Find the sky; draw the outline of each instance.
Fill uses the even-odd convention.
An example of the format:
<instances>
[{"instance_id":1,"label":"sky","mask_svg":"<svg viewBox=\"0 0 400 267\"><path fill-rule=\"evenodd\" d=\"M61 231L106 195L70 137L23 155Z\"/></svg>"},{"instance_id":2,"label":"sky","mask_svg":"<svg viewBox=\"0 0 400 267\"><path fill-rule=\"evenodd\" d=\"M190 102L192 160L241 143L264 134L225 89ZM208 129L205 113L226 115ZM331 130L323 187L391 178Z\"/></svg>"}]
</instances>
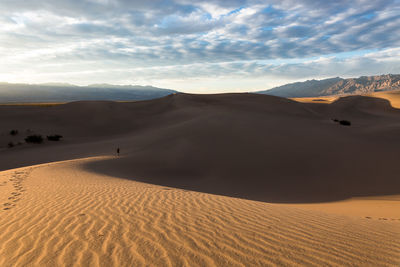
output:
<instances>
[{"instance_id":1,"label":"sky","mask_svg":"<svg viewBox=\"0 0 400 267\"><path fill-rule=\"evenodd\" d=\"M150 85L195 93L240 92L263 90L291 82L334 77L356 77L364 75L400 74L400 0L272 0L268 1L248 0L210 0L206 1L166 0L0 0L0 81L14 83L38 83L59 82L83 85L104 83L126 85Z\"/></svg>"}]
</instances>

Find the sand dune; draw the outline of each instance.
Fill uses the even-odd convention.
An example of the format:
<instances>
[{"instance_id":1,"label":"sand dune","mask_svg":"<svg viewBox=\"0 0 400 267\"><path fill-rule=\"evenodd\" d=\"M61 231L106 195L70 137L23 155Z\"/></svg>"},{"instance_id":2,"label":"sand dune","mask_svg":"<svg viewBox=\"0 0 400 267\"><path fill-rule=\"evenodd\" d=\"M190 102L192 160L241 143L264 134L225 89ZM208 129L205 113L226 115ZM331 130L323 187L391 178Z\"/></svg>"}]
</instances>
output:
<instances>
[{"instance_id":1,"label":"sand dune","mask_svg":"<svg viewBox=\"0 0 400 267\"><path fill-rule=\"evenodd\" d=\"M329 265L376 266L397 266L400 262L400 219L383 221L372 219L341 216L284 205L278 205L176 189L131 181L85 171L83 164L100 159L85 159L16 169L2 172L1 179L6 185L0 187L1 193L12 198L19 192L15 199L6 200L10 204L0 211L0 266L203 266L257 266L290 265L325 266Z\"/></svg>"},{"instance_id":2,"label":"sand dune","mask_svg":"<svg viewBox=\"0 0 400 267\"><path fill-rule=\"evenodd\" d=\"M318 103L308 104L272 96L247 94L198 95L178 94L155 100L130 103L102 102L78 102L52 106L0 106L0 140L4 145L0 149L0 232L0 266L72 266L258 266L283 265L324 266L328 265L383 266L398 266L400 262L400 188L398 156L400 149L400 110L393 108L387 99L356 96L342 98L328 105ZM17 142L30 133L49 134L57 133L65 136L62 142L46 142L40 145L26 144L6 148L7 141ZM331 119L350 120L352 126L342 126ZM20 135L10 136L10 129L19 129ZM115 157L116 147L121 147L121 156Z\"/></svg>"},{"instance_id":3,"label":"sand dune","mask_svg":"<svg viewBox=\"0 0 400 267\"><path fill-rule=\"evenodd\" d=\"M396 108L400 108L400 91L398 90L394 91L392 91L378 92L367 95L373 97L388 99L386 100L390 101L391 105Z\"/></svg>"},{"instance_id":4,"label":"sand dune","mask_svg":"<svg viewBox=\"0 0 400 267\"><path fill-rule=\"evenodd\" d=\"M119 145L124 156L120 160L111 162L112 168L102 168L109 163L102 162L86 165L90 170L118 177L191 190L271 202L309 202L336 201L355 197L399 194L400 182L398 178L400 167L397 163L399 149L400 111L391 107L388 101L367 97L349 97L336 101L330 105L298 103L287 99L263 95L244 94L199 95L178 94L155 100L132 103L98 102L79 102L51 107L1 107L0 119L5 129L31 129L42 134L59 133L65 136L65 140L59 144L49 143L42 145L25 145L11 149L4 148L0 155L0 170L52 161L100 155L110 155ZM352 127L345 127L333 122L332 118L344 119L352 121ZM0 137L5 145L11 137L5 131Z\"/></svg>"},{"instance_id":5,"label":"sand dune","mask_svg":"<svg viewBox=\"0 0 400 267\"><path fill-rule=\"evenodd\" d=\"M396 108L400 108L400 90L396 90L392 91L376 92L367 94L363 95L366 96L385 99L389 101L392 107ZM323 96L321 97L311 97L293 98L290 99L303 103L320 103L329 104L335 101L341 97L339 96Z\"/></svg>"},{"instance_id":6,"label":"sand dune","mask_svg":"<svg viewBox=\"0 0 400 267\"><path fill-rule=\"evenodd\" d=\"M268 97L231 95L211 96L183 96L174 98L178 114L182 114L190 106L191 116L166 127L157 127L157 132L149 131L139 138L142 142L135 147L127 147L127 156L117 161L92 163L86 166L91 170L113 176L169 186L204 192L271 202L310 202L335 201L354 197L399 194L400 182L398 178L400 167L397 163L400 146L398 136L400 111L391 108L388 102L380 99L361 97L349 97L338 101L330 105L306 105L279 98ZM332 118L347 119L354 124L350 127L342 126L332 121ZM105 167L111 164L113 168Z\"/></svg>"},{"instance_id":7,"label":"sand dune","mask_svg":"<svg viewBox=\"0 0 400 267\"><path fill-rule=\"evenodd\" d=\"M321 97L305 97L293 98L289 98L291 99L298 102L305 103L318 103L329 104L341 97L337 96L323 96Z\"/></svg>"}]
</instances>

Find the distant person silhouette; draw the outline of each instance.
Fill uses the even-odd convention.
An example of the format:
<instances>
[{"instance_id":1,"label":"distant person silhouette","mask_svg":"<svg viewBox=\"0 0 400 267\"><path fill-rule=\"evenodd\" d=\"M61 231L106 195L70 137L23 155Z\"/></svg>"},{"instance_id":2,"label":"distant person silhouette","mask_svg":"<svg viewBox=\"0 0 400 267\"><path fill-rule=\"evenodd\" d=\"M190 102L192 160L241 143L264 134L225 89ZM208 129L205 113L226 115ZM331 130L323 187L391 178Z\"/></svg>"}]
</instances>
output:
<instances>
[{"instance_id":1,"label":"distant person silhouette","mask_svg":"<svg viewBox=\"0 0 400 267\"><path fill-rule=\"evenodd\" d=\"M120 152L120 148L118 146L117 151L117 156L119 156Z\"/></svg>"}]
</instances>

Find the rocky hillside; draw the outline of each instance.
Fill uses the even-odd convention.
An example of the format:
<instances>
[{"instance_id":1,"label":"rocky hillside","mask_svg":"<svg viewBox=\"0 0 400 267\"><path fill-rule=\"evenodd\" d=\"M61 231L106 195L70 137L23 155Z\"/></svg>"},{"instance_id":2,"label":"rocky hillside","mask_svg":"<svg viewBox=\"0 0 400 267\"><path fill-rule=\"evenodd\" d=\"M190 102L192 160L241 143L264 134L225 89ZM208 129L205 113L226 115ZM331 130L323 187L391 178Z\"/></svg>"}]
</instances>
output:
<instances>
[{"instance_id":1,"label":"rocky hillside","mask_svg":"<svg viewBox=\"0 0 400 267\"><path fill-rule=\"evenodd\" d=\"M395 90L400 89L400 75L386 74L388 75L370 76L363 76L356 78L343 79L338 77L324 80L311 80L303 82L299 82L285 85L268 90L259 92L259 93L285 97L311 97L335 95L352 95L363 94L381 91Z\"/></svg>"}]
</instances>

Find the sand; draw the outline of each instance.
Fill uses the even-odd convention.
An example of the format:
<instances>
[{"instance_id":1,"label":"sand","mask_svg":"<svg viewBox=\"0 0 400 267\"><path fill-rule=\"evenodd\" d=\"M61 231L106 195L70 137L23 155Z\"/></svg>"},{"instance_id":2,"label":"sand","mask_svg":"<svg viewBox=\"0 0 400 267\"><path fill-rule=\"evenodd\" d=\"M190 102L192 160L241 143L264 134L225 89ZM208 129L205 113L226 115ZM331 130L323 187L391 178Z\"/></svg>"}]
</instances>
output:
<instances>
[{"instance_id":1,"label":"sand","mask_svg":"<svg viewBox=\"0 0 400 267\"><path fill-rule=\"evenodd\" d=\"M395 91L390 91L376 92L363 95L366 96L385 99L389 101L394 108L400 108L400 91L398 90L393 90ZM341 97L339 96L323 96L321 97L311 97L293 98L290 99L303 103L320 103L329 104L335 101Z\"/></svg>"},{"instance_id":2,"label":"sand","mask_svg":"<svg viewBox=\"0 0 400 267\"><path fill-rule=\"evenodd\" d=\"M293 98L289 98L291 99L298 102L305 103L316 103L329 104L333 102L339 98L339 96L323 96L319 97L305 97Z\"/></svg>"},{"instance_id":3,"label":"sand","mask_svg":"<svg viewBox=\"0 0 400 267\"><path fill-rule=\"evenodd\" d=\"M295 266L400 266L400 186L398 156L400 149L400 112L384 99L358 96L342 98L328 105L320 103L301 103L277 97L248 94L202 95L177 94L157 100L128 103L102 102L79 102L53 106L0 106L1 140L0 158L0 266ZM7 142L21 140L29 133L62 134L65 138L60 142L46 142L40 145L24 144L11 148L6 147ZM350 127L333 122L333 118L351 120ZM20 135L9 136L9 129L19 129ZM116 156L116 147L121 147L121 156Z\"/></svg>"},{"instance_id":4,"label":"sand","mask_svg":"<svg viewBox=\"0 0 400 267\"><path fill-rule=\"evenodd\" d=\"M380 98L387 99L389 102L390 100L391 105L396 108L400 108L400 91L398 90L394 91L390 91L378 92L370 94L368 96Z\"/></svg>"},{"instance_id":5,"label":"sand","mask_svg":"<svg viewBox=\"0 0 400 267\"><path fill-rule=\"evenodd\" d=\"M9 196L9 200L2 199L4 208L0 212L0 266L7 266L255 266L292 265L320 266L325 265L382 266L397 266L400 262L400 217L384 221L353 216L345 216L299 208L290 205L272 204L176 189L131 181L84 171L83 163L99 159L94 158L39 165L1 172L1 179L6 185L0 187L2 197Z\"/></svg>"}]
</instances>

